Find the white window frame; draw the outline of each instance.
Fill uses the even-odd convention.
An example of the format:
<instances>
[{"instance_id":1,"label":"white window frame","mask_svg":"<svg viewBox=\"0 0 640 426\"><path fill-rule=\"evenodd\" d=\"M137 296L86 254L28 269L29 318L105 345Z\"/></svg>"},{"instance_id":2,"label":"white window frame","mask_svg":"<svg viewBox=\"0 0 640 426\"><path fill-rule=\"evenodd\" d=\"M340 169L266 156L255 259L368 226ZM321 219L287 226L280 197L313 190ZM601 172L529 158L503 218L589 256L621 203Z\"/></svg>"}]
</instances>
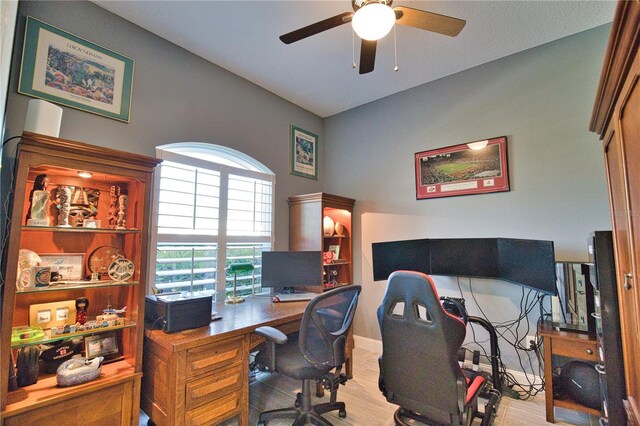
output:
<instances>
[{"instance_id":1,"label":"white window frame","mask_svg":"<svg viewBox=\"0 0 640 426\"><path fill-rule=\"evenodd\" d=\"M226 249L228 243L269 243L272 249L275 245L275 174L268 168L256 160L241 152L231 148L213 144L193 142L184 142L164 145L156 147L156 157L160 159L215 171L220 172L220 185L218 231L218 235L197 235L163 234L159 239L158 230L159 201L160 183L160 170L155 171L153 192L151 250L149 250L148 295L155 284L156 258L158 241L170 243L217 243L217 255L215 295L217 300L224 300L226 288L226 273L219 273L226 270ZM271 182L272 186L271 197L271 236L227 236L227 218L228 184L229 174L258 179ZM253 168L253 170L234 167L170 151L170 149L184 149L195 151L211 152L247 167Z\"/></svg>"}]
</instances>

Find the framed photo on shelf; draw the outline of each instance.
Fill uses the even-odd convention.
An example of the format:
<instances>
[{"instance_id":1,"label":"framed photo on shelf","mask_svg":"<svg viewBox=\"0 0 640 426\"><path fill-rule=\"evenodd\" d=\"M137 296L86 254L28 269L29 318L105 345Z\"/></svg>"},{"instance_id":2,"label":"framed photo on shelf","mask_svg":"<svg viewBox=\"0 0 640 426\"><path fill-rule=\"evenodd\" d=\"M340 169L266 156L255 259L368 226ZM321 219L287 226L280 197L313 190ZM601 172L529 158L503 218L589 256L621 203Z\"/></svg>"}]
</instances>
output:
<instances>
[{"instance_id":1,"label":"framed photo on shelf","mask_svg":"<svg viewBox=\"0 0 640 426\"><path fill-rule=\"evenodd\" d=\"M291 124L290 135L290 174L318 180L318 136L295 126Z\"/></svg>"},{"instance_id":2,"label":"framed photo on shelf","mask_svg":"<svg viewBox=\"0 0 640 426\"><path fill-rule=\"evenodd\" d=\"M509 182L507 158L507 138L503 136L490 139L425 151L416 153L414 158L415 166L416 199L422 199L474 194L509 191Z\"/></svg>"},{"instance_id":3,"label":"framed photo on shelf","mask_svg":"<svg viewBox=\"0 0 640 426\"><path fill-rule=\"evenodd\" d=\"M84 271L85 253L65 253L63 254L40 254L42 266L57 266L62 281L77 281L84 280Z\"/></svg>"},{"instance_id":4,"label":"framed photo on shelf","mask_svg":"<svg viewBox=\"0 0 640 426\"><path fill-rule=\"evenodd\" d=\"M75 300L68 300L64 301L54 302L39 304L33 304L29 306L29 325L41 327L43 329L49 329L55 326L63 326L69 323L75 323L76 309L75 304Z\"/></svg>"},{"instance_id":5,"label":"framed photo on shelf","mask_svg":"<svg viewBox=\"0 0 640 426\"><path fill-rule=\"evenodd\" d=\"M340 249L340 245L329 245L329 252L332 252L333 254L333 260L335 261L339 259Z\"/></svg>"},{"instance_id":6,"label":"framed photo on shelf","mask_svg":"<svg viewBox=\"0 0 640 426\"><path fill-rule=\"evenodd\" d=\"M27 19L18 92L23 94L129 123L134 64L133 60L31 17Z\"/></svg>"},{"instance_id":7,"label":"framed photo on shelf","mask_svg":"<svg viewBox=\"0 0 640 426\"><path fill-rule=\"evenodd\" d=\"M104 356L116 354L119 352L118 344L116 334L115 332L107 332L105 333L98 334L85 337L85 355L87 359L92 359L99 356Z\"/></svg>"}]
</instances>

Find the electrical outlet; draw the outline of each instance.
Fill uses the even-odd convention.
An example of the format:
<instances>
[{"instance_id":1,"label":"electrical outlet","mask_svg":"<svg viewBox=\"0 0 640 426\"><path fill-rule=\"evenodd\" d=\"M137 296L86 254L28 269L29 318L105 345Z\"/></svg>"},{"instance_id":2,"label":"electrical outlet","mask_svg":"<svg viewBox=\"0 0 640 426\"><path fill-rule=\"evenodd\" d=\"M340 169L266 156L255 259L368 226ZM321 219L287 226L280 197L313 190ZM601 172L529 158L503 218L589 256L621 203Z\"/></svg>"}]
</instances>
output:
<instances>
[{"instance_id":1,"label":"electrical outlet","mask_svg":"<svg viewBox=\"0 0 640 426\"><path fill-rule=\"evenodd\" d=\"M531 335L528 335L526 336L525 347L530 348L531 346L532 345L537 346L537 341L535 336Z\"/></svg>"}]
</instances>

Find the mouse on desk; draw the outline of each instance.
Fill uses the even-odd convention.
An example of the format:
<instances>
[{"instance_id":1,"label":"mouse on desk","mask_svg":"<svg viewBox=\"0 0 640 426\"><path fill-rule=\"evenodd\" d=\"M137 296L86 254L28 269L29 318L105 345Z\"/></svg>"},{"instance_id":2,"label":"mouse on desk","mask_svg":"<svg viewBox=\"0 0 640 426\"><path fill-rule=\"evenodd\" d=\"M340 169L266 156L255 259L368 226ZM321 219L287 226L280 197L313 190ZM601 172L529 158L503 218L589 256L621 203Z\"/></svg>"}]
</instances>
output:
<instances>
[{"instance_id":1,"label":"mouse on desk","mask_svg":"<svg viewBox=\"0 0 640 426\"><path fill-rule=\"evenodd\" d=\"M276 296L274 296L272 301L274 302L272 303L276 303L280 302L280 299Z\"/></svg>"}]
</instances>

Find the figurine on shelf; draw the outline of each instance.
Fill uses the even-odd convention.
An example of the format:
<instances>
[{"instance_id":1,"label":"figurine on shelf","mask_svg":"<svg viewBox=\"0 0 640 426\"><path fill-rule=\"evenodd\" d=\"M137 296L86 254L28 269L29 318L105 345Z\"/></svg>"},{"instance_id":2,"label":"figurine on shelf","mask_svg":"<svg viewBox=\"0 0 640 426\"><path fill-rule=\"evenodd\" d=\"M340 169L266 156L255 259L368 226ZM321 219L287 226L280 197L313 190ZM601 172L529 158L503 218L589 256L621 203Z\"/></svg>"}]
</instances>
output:
<instances>
[{"instance_id":1,"label":"figurine on shelf","mask_svg":"<svg viewBox=\"0 0 640 426\"><path fill-rule=\"evenodd\" d=\"M84 297L80 297L76 299L75 307L76 305L76 323L82 325L86 324L87 318L87 310L89 306L89 302L88 298Z\"/></svg>"},{"instance_id":2,"label":"figurine on shelf","mask_svg":"<svg viewBox=\"0 0 640 426\"><path fill-rule=\"evenodd\" d=\"M56 201L58 212L58 227L70 227L69 222L71 191L70 187L65 185L60 185L57 189L56 197Z\"/></svg>"},{"instance_id":3,"label":"figurine on shelf","mask_svg":"<svg viewBox=\"0 0 640 426\"><path fill-rule=\"evenodd\" d=\"M118 208L116 229L126 229L126 221L125 217L128 204L128 196L123 194L118 197Z\"/></svg>"},{"instance_id":4,"label":"figurine on shelf","mask_svg":"<svg viewBox=\"0 0 640 426\"><path fill-rule=\"evenodd\" d=\"M110 205L107 218L109 228L114 229L116 228L119 208L118 207L118 199L121 194L121 190L120 186L115 185L110 187Z\"/></svg>"},{"instance_id":5,"label":"figurine on shelf","mask_svg":"<svg viewBox=\"0 0 640 426\"><path fill-rule=\"evenodd\" d=\"M48 213L47 213L50 195L47 189L49 178L47 174L41 174L36 176L33 188L30 193L29 198L30 206L27 213L27 226L49 226L50 223Z\"/></svg>"},{"instance_id":6,"label":"figurine on shelf","mask_svg":"<svg viewBox=\"0 0 640 426\"><path fill-rule=\"evenodd\" d=\"M99 196L99 190L80 187L74 187L72 191L70 206L70 220L71 226L78 227L85 227L85 223L90 220L94 220L98 212L97 208Z\"/></svg>"}]
</instances>

